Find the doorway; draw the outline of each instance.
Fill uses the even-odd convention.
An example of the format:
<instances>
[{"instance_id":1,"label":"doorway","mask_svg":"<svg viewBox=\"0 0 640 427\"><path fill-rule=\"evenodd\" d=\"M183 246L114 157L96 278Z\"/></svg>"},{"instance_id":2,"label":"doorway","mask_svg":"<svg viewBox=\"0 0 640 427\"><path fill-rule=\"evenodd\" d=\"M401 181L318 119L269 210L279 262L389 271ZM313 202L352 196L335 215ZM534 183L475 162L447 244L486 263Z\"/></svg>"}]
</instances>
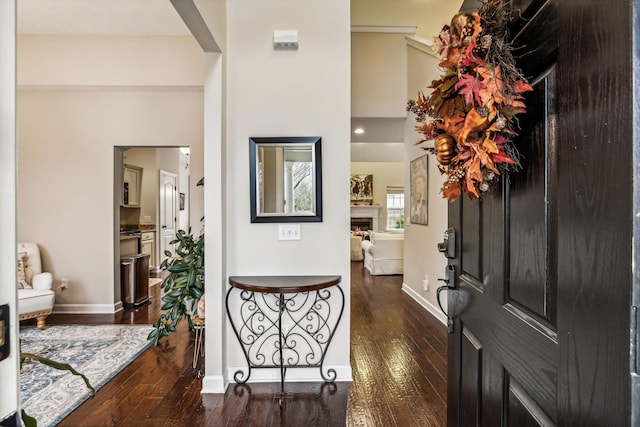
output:
<instances>
[{"instance_id":1,"label":"doorway","mask_svg":"<svg viewBox=\"0 0 640 427\"><path fill-rule=\"evenodd\" d=\"M147 255L150 287L159 281L153 279L161 276L159 271L163 260L165 250L172 251L170 243L174 238L178 228L188 230L190 225L189 215L190 179L189 147L115 147L114 166L114 187L116 192L114 214L116 226L114 232L116 244L114 246L114 291L116 303L122 299L122 288L121 265L123 256Z\"/></svg>"},{"instance_id":2,"label":"doorway","mask_svg":"<svg viewBox=\"0 0 640 427\"><path fill-rule=\"evenodd\" d=\"M173 253L173 246L171 242L174 238L177 225L176 200L177 202L177 175L173 173L162 170L160 170L159 195L160 220L159 237L160 253L164 254L168 251Z\"/></svg>"}]
</instances>

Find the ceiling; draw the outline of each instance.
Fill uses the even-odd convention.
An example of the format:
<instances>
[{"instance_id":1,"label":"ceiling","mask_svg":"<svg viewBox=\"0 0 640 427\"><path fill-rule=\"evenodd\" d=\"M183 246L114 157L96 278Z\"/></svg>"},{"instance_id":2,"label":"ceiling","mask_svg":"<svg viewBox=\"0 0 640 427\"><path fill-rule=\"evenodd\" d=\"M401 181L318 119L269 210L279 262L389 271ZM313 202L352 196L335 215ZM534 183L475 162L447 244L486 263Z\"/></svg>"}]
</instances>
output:
<instances>
[{"instance_id":1,"label":"ceiling","mask_svg":"<svg viewBox=\"0 0 640 427\"><path fill-rule=\"evenodd\" d=\"M387 142L402 142L404 139L404 134L405 118L369 117L352 117L351 122L352 133L351 142L364 142L368 143ZM354 132L359 128L365 131L360 134Z\"/></svg>"}]
</instances>

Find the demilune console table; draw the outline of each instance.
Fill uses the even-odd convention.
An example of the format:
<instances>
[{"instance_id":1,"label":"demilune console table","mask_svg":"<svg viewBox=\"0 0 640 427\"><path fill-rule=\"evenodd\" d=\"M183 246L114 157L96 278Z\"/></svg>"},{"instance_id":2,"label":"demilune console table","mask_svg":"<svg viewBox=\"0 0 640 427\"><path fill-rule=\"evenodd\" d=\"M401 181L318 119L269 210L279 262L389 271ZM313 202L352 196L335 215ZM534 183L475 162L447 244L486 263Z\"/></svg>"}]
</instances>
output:
<instances>
[{"instance_id":1,"label":"demilune console table","mask_svg":"<svg viewBox=\"0 0 640 427\"><path fill-rule=\"evenodd\" d=\"M284 396L284 384L287 368L319 367L322 379L328 383L333 383L337 375L334 369L322 370L327 350L343 313L345 300L344 293L339 285L342 276L230 276L229 281L230 286L226 298L227 314L246 358L248 367L246 372L241 369L235 372L234 379L238 384L245 384L250 377L253 368L279 368L281 386L280 405ZM237 303L230 299L236 294L239 299Z\"/></svg>"}]
</instances>

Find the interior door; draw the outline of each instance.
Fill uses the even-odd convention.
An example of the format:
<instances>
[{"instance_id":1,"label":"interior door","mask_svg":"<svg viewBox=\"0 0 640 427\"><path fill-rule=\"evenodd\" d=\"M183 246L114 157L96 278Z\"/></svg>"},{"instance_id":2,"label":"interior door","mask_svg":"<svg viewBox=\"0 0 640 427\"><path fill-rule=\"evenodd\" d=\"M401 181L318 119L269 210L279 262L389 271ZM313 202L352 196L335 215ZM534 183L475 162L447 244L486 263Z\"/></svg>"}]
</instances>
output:
<instances>
[{"instance_id":1,"label":"interior door","mask_svg":"<svg viewBox=\"0 0 640 427\"><path fill-rule=\"evenodd\" d=\"M170 242L175 238L177 219L177 175L166 171L160 170L160 190L159 194L160 202L160 246L161 260L166 259L165 252L167 250L173 253L173 246Z\"/></svg>"},{"instance_id":2,"label":"interior door","mask_svg":"<svg viewBox=\"0 0 640 427\"><path fill-rule=\"evenodd\" d=\"M448 426L623 426L629 424L629 314L630 266L629 239L631 180L628 163L620 163L617 152L605 149L615 131L621 152L630 154L631 135L628 120L630 108L629 96L622 95L624 69L599 64L613 58L616 64L624 62L623 49L607 53L605 47L592 44L605 34L629 31L624 23L600 18L611 14L607 7L624 9L623 2L535 1L511 1L524 12L512 28L515 46L524 46L513 54L535 90L526 97L527 113L520 118L521 130L517 142L522 157L522 171L501 178L501 188L484 194L482 201L473 201L464 195L449 207L449 226L455 229L455 258L448 260L452 278L447 310L454 319L448 345ZM610 179L616 164L621 177ZM628 42L611 35L628 47ZM601 129L615 124L616 129Z\"/></svg>"}]
</instances>

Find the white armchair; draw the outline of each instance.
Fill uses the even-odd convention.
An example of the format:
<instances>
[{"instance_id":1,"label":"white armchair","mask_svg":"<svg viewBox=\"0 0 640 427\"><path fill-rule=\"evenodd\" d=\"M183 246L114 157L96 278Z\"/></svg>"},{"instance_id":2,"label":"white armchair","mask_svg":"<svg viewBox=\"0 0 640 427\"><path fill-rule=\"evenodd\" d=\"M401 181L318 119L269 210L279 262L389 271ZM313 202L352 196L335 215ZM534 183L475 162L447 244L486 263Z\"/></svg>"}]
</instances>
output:
<instances>
[{"instance_id":1,"label":"white armchair","mask_svg":"<svg viewBox=\"0 0 640 427\"><path fill-rule=\"evenodd\" d=\"M371 232L370 237L370 241L363 241L362 246L364 253L364 267L369 271L371 275L390 275L403 274L404 258L404 234Z\"/></svg>"},{"instance_id":2,"label":"white armchair","mask_svg":"<svg viewBox=\"0 0 640 427\"><path fill-rule=\"evenodd\" d=\"M55 300L55 293L52 289L53 283L53 278L51 273L42 271L42 267L39 246L35 243L18 243L17 247L18 261L18 308L19 320L23 320L37 318L37 328L41 330L45 327L45 319L51 313Z\"/></svg>"}]
</instances>

